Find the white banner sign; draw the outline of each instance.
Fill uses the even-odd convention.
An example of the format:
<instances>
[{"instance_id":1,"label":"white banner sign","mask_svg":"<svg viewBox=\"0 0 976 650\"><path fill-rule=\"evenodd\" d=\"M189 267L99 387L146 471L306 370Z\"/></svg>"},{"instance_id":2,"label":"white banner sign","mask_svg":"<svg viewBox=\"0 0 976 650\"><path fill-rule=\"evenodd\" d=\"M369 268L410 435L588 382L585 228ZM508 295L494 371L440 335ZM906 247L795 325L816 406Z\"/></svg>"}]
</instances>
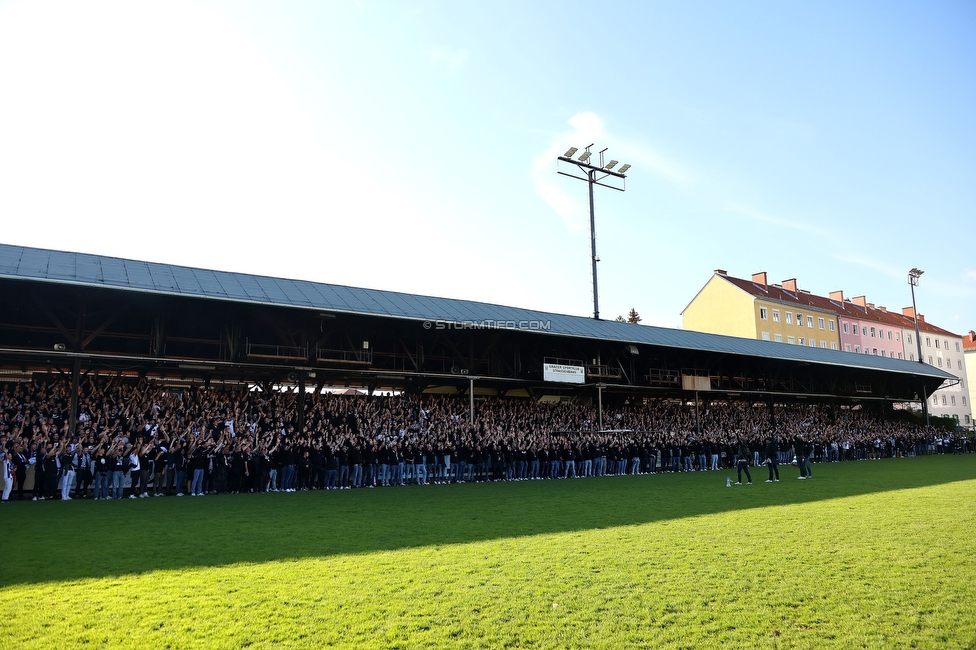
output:
<instances>
[{"instance_id":1,"label":"white banner sign","mask_svg":"<svg viewBox=\"0 0 976 650\"><path fill-rule=\"evenodd\" d=\"M585 372L584 367L578 366L544 363L544 380L547 381L582 384L585 383Z\"/></svg>"}]
</instances>

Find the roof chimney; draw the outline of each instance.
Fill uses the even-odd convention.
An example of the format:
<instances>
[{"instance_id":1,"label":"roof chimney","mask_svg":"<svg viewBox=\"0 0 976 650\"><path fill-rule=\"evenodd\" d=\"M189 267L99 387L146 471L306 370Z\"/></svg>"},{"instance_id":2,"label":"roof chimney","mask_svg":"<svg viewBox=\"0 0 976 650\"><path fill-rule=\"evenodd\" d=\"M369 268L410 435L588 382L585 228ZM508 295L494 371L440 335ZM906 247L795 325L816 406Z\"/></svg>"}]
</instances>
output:
<instances>
[{"instance_id":1,"label":"roof chimney","mask_svg":"<svg viewBox=\"0 0 976 650\"><path fill-rule=\"evenodd\" d=\"M843 291L841 290L830 292L829 297L831 299L843 303L844 301Z\"/></svg>"},{"instance_id":2,"label":"roof chimney","mask_svg":"<svg viewBox=\"0 0 976 650\"><path fill-rule=\"evenodd\" d=\"M725 276L727 275L727 271L722 269L714 269L714 274Z\"/></svg>"},{"instance_id":3,"label":"roof chimney","mask_svg":"<svg viewBox=\"0 0 976 650\"><path fill-rule=\"evenodd\" d=\"M914 307L905 307L901 310L904 317L914 320L915 316L915 311Z\"/></svg>"},{"instance_id":4,"label":"roof chimney","mask_svg":"<svg viewBox=\"0 0 976 650\"><path fill-rule=\"evenodd\" d=\"M854 297L851 301L856 305L863 307L867 307L866 296L862 296Z\"/></svg>"},{"instance_id":5,"label":"roof chimney","mask_svg":"<svg viewBox=\"0 0 976 650\"><path fill-rule=\"evenodd\" d=\"M876 306L872 303L867 303L867 306L872 309L876 308L874 307Z\"/></svg>"},{"instance_id":6,"label":"roof chimney","mask_svg":"<svg viewBox=\"0 0 976 650\"><path fill-rule=\"evenodd\" d=\"M925 319L924 315L920 314L918 314L918 321L921 323L925 323Z\"/></svg>"},{"instance_id":7,"label":"roof chimney","mask_svg":"<svg viewBox=\"0 0 976 650\"><path fill-rule=\"evenodd\" d=\"M882 306L878 306L878 310L879 310L882 312L887 313L886 307Z\"/></svg>"},{"instance_id":8,"label":"roof chimney","mask_svg":"<svg viewBox=\"0 0 976 650\"><path fill-rule=\"evenodd\" d=\"M791 279L785 280L782 283L783 288L789 291L796 292L797 288L796 279L795 278Z\"/></svg>"},{"instance_id":9,"label":"roof chimney","mask_svg":"<svg viewBox=\"0 0 976 650\"><path fill-rule=\"evenodd\" d=\"M752 281L755 283L763 286L767 285L767 272L759 272L752 275Z\"/></svg>"}]
</instances>

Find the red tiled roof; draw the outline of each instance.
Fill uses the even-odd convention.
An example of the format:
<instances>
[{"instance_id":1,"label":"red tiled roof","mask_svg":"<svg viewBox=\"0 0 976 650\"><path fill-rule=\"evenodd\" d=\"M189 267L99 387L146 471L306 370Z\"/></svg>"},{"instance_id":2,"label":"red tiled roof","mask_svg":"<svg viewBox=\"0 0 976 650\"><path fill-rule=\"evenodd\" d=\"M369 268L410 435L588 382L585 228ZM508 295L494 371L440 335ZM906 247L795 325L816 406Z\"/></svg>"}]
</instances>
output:
<instances>
[{"instance_id":1,"label":"red tiled roof","mask_svg":"<svg viewBox=\"0 0 976 650\"><path fill-rule=\"evenodd\" d=\"M963 336L963 346L965 350L976 350L976 331L971 331Z\"/></svg>"},{"instance_id":2,"label":"red tiled roof","mask_svg":"<svg viewBox=\"0 0 976 650\"><path fill-rule=\"evenodd\" d=\"M851 309L861 309L848 303L846 311L842 303L801 291L793 292L774 285L761 285L750 280L723 275L726 280L750 294L762 299L771 300L791 305L800 308L813 308L832 313L850 313Z\"/></svg>"},{"instance_id":3,"label":"red tiled roof","mask_svg":"<svg viewBox=\"0 0 976 650\"><path fill-rule=\"evenodd\" d=\"M793 305L799 308L812 308L842 316L874 322L907 329L914 329L915 324L914 320L896 312L881 310L875 307L857 305L849 300L840 301L802 291L794 292L775 285L761 285L749 279L736 278L725 274L719 274L727 281L757 298ZM958 335L920 319L918 325L920 331L957 338L961 338ZM976 342L971 345L976 349Z\"/></svg>"}]
</instances>

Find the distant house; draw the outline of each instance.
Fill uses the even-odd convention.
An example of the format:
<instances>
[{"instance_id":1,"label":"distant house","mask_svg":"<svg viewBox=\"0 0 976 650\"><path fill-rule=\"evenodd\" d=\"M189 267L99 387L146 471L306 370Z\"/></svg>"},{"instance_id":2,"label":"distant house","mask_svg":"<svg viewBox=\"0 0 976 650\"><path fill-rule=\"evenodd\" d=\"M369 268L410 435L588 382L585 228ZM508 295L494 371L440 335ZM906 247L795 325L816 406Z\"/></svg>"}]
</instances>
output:
<instances>
[{"instance_id":1,"label":"distant house","mask_svg":"<svg viewBox=\"0 0 976 650\"><path fill-rule=\"evenodd\" d=\"M916 361L921 346L923 362L941 368L955 375L960 382L925 396L931 415L954 417L962 426L973 426L970 388L971 378L967 377L967 355L971 366L976 368L976 340L966 344L963 337L926 322L920 313L917 318L921 341L916 341L916 320L913 308L903 308L900 314L869 302L864 295L846 300L842 291L835 291L824 297L799 288L795 278L770 285L766 272L754 273L750 279L732 277L724 270L718 269L681 313L684 329L767 341L792 345L799 345Z\"/></svg>"}]
</instances>

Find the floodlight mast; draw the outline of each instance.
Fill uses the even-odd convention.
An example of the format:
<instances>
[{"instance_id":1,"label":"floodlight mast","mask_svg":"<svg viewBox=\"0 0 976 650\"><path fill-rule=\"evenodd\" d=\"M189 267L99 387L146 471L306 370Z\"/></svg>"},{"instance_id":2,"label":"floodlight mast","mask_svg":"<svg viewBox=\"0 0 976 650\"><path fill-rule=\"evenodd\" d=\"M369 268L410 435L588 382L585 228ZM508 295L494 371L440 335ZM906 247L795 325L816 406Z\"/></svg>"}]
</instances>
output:
<instances>
[{"instance_id":1,"label":"floodlight mast","mask_svg":"<svg viewBox=\"0 0 976 650\"><path fill-rule=\"evenodd\" d=\"M572 159L579 149L572 147L562 156L558 156L557 160L575 165L585 176L581 176L557 170L557 173L588 182L588 188L591 243L591 255L593 290L593 318L599 321L598 284L597 264L599 260L596 248L594 193L594 185L599 185L620 191L625 191L625 172L632 166L628 164L623 165L618 171L611 171L618 164L618 160L612 160L608 163L604 164L604 156L606 148L598 152L599 158L599 166L590 164L592 142L576 160ZM619 179L623 181L621 188L603 181L609 178Z\"/></svg>"},{"instance_id":2,"label":"floodlight mast","mask_svg":"<svg viewBox=\"0 0 976 650\"><path fill-rule=\"evenodd\" d=\"M909 271L908 280L911 288L914 326L915 325L917 349L918 353L918 359L920 363L924 363L922 353L919 330L918 319L914 289L919 283L919 278L925 272L917 268L913 268Z\"/></svg>"},{"instance_id":3,"label":"floodlight mast","mask_svg":"<svg viewBox=\"0 0 976 650\"><path fill-rule=\"evenodd\" d=\"M914 289L919 283L919 278L925 272L914 266L908 273L908 279L911 289L912 299L913 319L915 328L918 359L919 363L924 363L920 338L920 334ZM923 396L922 405L927 427L929 423L929 416L927 404L927 397L923 389Z\"/></svg>"}]
</instances>

